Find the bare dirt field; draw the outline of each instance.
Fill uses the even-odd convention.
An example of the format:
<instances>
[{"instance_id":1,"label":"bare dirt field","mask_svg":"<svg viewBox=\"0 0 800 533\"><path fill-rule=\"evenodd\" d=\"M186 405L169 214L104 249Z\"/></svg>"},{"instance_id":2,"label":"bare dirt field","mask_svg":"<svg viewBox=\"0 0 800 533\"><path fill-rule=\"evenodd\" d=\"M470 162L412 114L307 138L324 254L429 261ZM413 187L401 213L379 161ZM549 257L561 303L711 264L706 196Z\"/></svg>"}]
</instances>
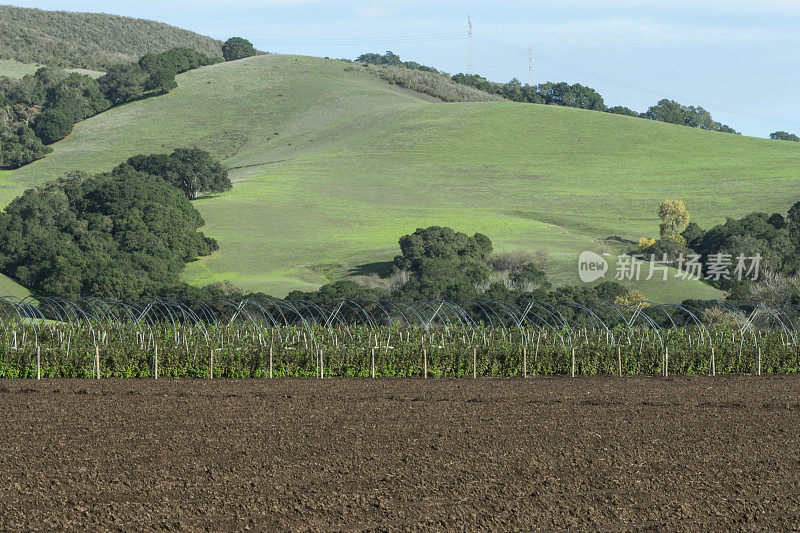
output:
<instances>
[{"instance_id":1,"label":"bare dirt field","mask_svg":"<svg viewBox=\"0 0 800 533\"><path fill-rule=\"evenodd\" d=\"M613 531L686 530L800 530L800 377L678 377L674 378L540 378L525 380L213 380L82 380L0 381L0 530L332 530L600 530Z\"/></svg>"}]
</instances>

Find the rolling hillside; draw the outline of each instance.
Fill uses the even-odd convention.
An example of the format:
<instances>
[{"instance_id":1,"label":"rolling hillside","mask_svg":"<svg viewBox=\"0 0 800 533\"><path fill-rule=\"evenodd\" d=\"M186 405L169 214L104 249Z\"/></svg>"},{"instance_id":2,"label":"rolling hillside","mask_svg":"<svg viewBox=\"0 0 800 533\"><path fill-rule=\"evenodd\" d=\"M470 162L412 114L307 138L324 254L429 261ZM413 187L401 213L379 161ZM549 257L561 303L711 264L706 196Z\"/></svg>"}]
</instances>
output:
<instances>
[{"instance_id":1,"label":"rolling hillside","mask_svg":"<svg viewBox=\"0 0 800 533\"><path fill-rule=\"evenodd\" d=\"M48 11L0 5L0 59L11 59L26 63L35 63L66 67L93 69L102 69L116 63L132 61L149 52L157 52L177 47L189 47L211 56L221 56L221 43L211 38L159 22L105 14Z\"/></svg>"},{"instance_id":2,"label":"rolling hillside","mask_svg":"<svg viewBox=\"0 0 800 533\"><path fill-rule=\"evenodd\" d=\"M170 94L121 106L77 125L72 135L54 146L54 154L16 171L0 173L0 202L4 205L26 188L74 169L104 172L135 153L166 152L183 145L197 145L222 158L231 171L234 191L195 203L207 222L204 232L220 241L220 252L188 266L184 278L199 285L220 279L280 296L295 288L309 289L353 271L368 272L397 253L397 237L433 223L491 236L497 250L546 249L551 259L550 273L558 282L577 282L576 261L581 250L603 250L600 240L614 234L630 239L657 234L656 205L665 198L681 198L703 228L754 210L785 211L800 195L800 146L698 130L626 117L568 108L512 103L441 103L391 85L346 62L305 57L269 55L206 67L178 76L179 87ZM643 283L640 288L649 297L660 300L718 296L718 292L698 282Z\"/></svg>"}]
</instances>

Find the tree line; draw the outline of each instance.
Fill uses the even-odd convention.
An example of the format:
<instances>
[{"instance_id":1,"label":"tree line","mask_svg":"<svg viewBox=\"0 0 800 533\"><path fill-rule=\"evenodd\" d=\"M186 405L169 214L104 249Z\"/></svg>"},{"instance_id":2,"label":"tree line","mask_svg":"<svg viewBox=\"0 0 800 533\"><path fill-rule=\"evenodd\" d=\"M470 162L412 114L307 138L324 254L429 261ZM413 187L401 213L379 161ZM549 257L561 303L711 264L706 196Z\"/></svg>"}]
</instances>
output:
<instances>
[{"instance_id":1,"label":"tree line","mask_svg":"<svg viewBox=\"0 0 800 533\"><path fill-rule=\"evenodd\" d=\"M455 82L471 86L502 97L511 101L563 106L617 114L656 121L727 133L740 134L736 130L724 124L715 121L709 112L700 106L686 106L669 99L663 99L641 114L627 107L621 106L607 107L602 96L595 89L579 84L558 83L550 82L536 85L522 84L516 77L506 84L491 82L476 74L456 74L452 78Z\"/></svg>"},{"instance_id":2,"label":"tree line","mask_svg":"<svg viewBox=\"0 0 800 533\"><path fill-rule=\"evenodd\" d=\"M724 124L715 121L709 112L700 106L686 106L669 99L663 99L642 113L623 106L607 107L602 96L593 88L576 83L574 84L549 82L537 85L523 84L516 78L506 83L491 82L481 75L460 73L449 77L452 81L510 101L564 106L623 115L721 132L739 134L736 130ZM399 67L438 73L438 69L413 62L405 62L390 50L384 54L370 53L359 56L356 61L368 64Z\"/></svg>"},{"instance_id":3,"label":"tree line","mask_svg":"<svg viewBox=\"0 0 800 533\"><path fill-rule=\"evenodd\" d=\"M145 54L137 62L117 64L110 67L105 74L96 79L84 74L72 73L58 67L43 67L17 81L6 77L0 77L0 169L15 169L41 158L53 150L47 146L70 135L75 123L100 113L114 106L149 96L164 94L175 88L177 75L200 67L220 62L220 58L209 56L188 48L176 48L162 52ZM248 40L234 37L223 43L223 58L230 61L255 55L256 51Z\"/></svg>"}]
</instances>

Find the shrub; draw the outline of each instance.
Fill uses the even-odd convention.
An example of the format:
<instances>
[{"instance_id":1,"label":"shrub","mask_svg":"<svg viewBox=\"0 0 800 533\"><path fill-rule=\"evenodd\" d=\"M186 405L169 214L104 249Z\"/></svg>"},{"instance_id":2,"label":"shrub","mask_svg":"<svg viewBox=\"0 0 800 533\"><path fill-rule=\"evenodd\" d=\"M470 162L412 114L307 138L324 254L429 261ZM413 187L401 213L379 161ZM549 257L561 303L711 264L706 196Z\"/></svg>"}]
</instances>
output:
<instances>
[{"instance_id":1,"label":"shrub","mask_svg":"<svg viewBox=\"0 0 800 533\"><path fill-rule=\"evenodd\" d=\"M651 246L656 242L655 238L653 238L641 237L638 241L638 247L639 251L643 251Z\"/></svg>"},{"instance_id":2,"label":"shrub","mask_svg":"<svg viewBox=\"0 0 800 533\"><path fill-rule=\"evenodd\" d=\"M488 94L482 91L453 82L448 75L420 70L412 70L402 67L395 67L377 66L364 63L365 70L370 73L381 78L391 84L421 93L429 95L446 102L478 102L501 101L500 97Z\"/></svg>"}]
</instances>

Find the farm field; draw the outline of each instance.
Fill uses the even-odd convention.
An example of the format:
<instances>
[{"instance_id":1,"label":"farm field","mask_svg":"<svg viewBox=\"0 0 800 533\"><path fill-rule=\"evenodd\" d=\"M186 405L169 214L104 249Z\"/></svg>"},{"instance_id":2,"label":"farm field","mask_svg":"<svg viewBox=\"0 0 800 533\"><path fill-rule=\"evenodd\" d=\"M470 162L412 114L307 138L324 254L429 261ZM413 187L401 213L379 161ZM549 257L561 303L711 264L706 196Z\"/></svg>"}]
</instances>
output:
<instances>
[{"instance_id":1,"label":"farm field","mask_svg":"<svg viewBox=\"0 0 800 533\"><path fill-rule=\"evenodd\" d=\"M785 211L800 193L800 148L794 144L734 136L572 108L510 103L445 103L390 85L347 62L299 56L269 55L201 68L178 76L179 87L169 94L123 105L77 125L72 135L54 145L54 154L14 172L0 172L0 204L5 204L31 185L61 176L68 170L106 171L136 153L167 152L178 146L193 145L209 150L231 170L233 191L195 202L207 223L204 233L219 240L220 251L187 266L184 279L198 285L223 280L280 297L293 289L309 290L350 273L370 273L398 253L397 239L421 226L445 225L470 233L488 234L498 251L520 249L547 251L550 261L548 274L557 283L577 283L576 260L584 249L615 254L621 247L600 242L611 234L630 239L657 234L656 205L665 198L683 198L694 220L706 227L754 210ZM633 285L654 301L680 301L686 298L716 298L722 294L700 282L674 280Z\"/></svg>"},{"instance_id":2,"label":"farm field","mask_svg":"<svg viewBox=\"0 0 800 533\"><path fill-rule=\"evenodd\" d=\"M800 484L797 474L800 452L800 378L764 377L594 378L513 380L100 380L0 381L0 463L7 481L0 485L0 527L3 531L68 529L283 530L446 530L463 529L669 531L721 530L776 531L800 528Z\"/></svg>"}]
</instances>

